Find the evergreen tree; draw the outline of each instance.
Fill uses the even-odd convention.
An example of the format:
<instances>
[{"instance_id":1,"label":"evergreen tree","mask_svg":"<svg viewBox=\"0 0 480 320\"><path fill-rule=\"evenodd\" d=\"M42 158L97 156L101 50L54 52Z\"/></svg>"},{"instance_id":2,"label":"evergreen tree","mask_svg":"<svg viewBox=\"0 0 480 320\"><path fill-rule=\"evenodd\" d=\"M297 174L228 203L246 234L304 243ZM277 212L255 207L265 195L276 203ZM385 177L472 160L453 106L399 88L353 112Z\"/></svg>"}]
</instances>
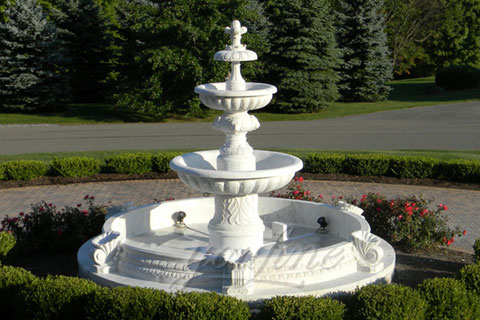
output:
<instances>
[{"instance_id":1,"label":"evergreen tree","mask_svg":"<svg viewBox=\"0 0 480 320\"><path fill-rule=\"evenodd\" d=\"M437 69L455 65L468 65L480 67L480 0L442 0L443 8L443 15L439 18L442 22L439 28L433 29L433 37L431 37L427 49Z\"/></svg>"},{"instance_id":2,"label":"evergreen tree","mask_svg":"<svg viewBox=\"0 0 480 320\"><path fill-rule=\"evenodd\" d=\"M269 59L271 70L270 81L277 86L278 90L271 107L276 111L290 113L315 112L327 106L331 102L338 98L338 90L336 84L338 80L338 74L334 69L341 61L335 38L334 23L329 4L324 0L285 0L281 1L271 1L267 4L266 8L272 27L270 42L271 48Z\"/></svg>"},{"instance_id":3,"label":"evergreen tree","mask_svg":"<svg viewBox=\"0 0 480 320\"><path fill-rule=\"evenodd\" d=\"M392 64L389 57L386 35L384 29L384 19L382 12L383 0L337 0L336 7L338 14L337 38L338 44L342 51L344 63L339 68L341 80L338 84L342 101L372 101L385 100L388 96L390 89L386 84L392 77Z\"/></svg>"},{"instance_id":4,"label":"evergreen tree","mask_svg":"<svg viewBox=\"0 0 480 320\"><path fill-rule=\"evenodd\" d=\"M233 19L238 19L245 26L255 25L258 30L261 25L252 23L259 21L261 13L256 5L251 4L255 1L233 0L174 0L170 1L158 0L121 0L118 8L119 34L117 45L120 49L116 90L113 100L117 108L140 113L156 119L161 119L171 114L197 116L203 114L198 97L193 90L196 85L208 82L224 81L230 67L229 63L222 63L212 60L215 52L224 49L230 40L224 32L224 27L230 25ZM260 55L266 50L265 41L260 34L248 32L241 40ZM260 61L244 63L242 71L245 79L262 71L262 61L260 57Z\"/></svg>"},{"instance_id":5,"label":"evergreen tree","mask_svg":"<svg viewBox=\"0 0 480 320\"><path fill-rule=\"evenodd\" d=\"M68 97L68 80L59 69L64 61L60 44L58 40L55 26L47 20L40 6L33 0L21 0L10 5L4 10L7 18L6 22L0 22L0 83L0 109L4 111L44 109L49 109L64 105Z\"/></svg>"},{"instance_id":6,"label":"evergreen tree","mask_svg":"<svg viewBox=\"0 0 480 320\"><path fill-rule=\"evenodd\" d=\"M49 13L49 17L54 21L58 29L59 39L63 42L68 58L67 70L70 77L73 96L76 102L98 102L104 100L104 96L109 90L105 83L111 71L113 54L111 47L113 40L109 30L111 8L97 0L42 0L42 3Z\"/></svg>"}]
</instances>

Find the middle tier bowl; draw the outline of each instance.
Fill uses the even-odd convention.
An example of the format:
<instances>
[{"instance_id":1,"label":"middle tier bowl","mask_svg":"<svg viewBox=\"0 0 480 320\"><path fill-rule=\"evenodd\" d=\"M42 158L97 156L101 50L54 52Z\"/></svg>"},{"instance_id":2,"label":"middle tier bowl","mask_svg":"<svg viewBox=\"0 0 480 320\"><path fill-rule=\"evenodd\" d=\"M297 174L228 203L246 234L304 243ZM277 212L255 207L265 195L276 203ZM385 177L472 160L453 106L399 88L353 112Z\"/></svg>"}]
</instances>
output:
<instances>
[{"instance_id":1,"label":"middle tier bowl","mask_svg":"<svg viewBox=\"0 0 480 320\"><path fill-rule=\"evenodd\" d=\"M175 157L170 163L170 167L177 172L178 176L184 183L197 190L214 194L233 195L239 196L269 192L281 188L289 183L297 171L301 170L303 166L302 161L297 157L286 154L276 152L257 150L253 151L256 161L256 171L225 171L217 170L217 158L220 153L218 150L210 150L188 153Z\"/></svg>"},{"instance_id":2,"label":"middle tier bowl","mask_svg":"<svg viewBox=\"0 0 480 320\"><path fill-rule=\"evenodd\" d=\"M199 85L195 88L195 92L199 94L201 102L212 109L222 110L228 113L243 112L251 110L259 109L267 105L271 100L273 94L277 92L277 88L273 85L261 83L253 83L247 82L246 85L245 90L227 90L225 81L221 83L211 83Z\"/></svg>"}]
</instances>

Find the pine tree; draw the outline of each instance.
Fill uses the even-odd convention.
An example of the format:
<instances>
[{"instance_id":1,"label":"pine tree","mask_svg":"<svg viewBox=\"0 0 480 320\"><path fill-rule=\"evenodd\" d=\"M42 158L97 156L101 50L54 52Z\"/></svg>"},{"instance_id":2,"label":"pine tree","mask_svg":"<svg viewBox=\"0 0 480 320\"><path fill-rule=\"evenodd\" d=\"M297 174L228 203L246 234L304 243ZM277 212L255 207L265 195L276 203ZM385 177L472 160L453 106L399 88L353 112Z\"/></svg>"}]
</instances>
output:
<instances>
[{"instance_id":1,"label":"pine tree","mask_svg":"<svg viewBox=\"0 0 480 320\"><path fill-rule=\"evenodd\" d=\"M110 47L113 41L108 29L109 21L109 9L106 4L99 4L97 0L42 0L42 3L49 13L49 18L53 20L58 29L59 38L64 44L68 58L67 68L71 81L72 93L76 102L98 102L103 100L108 88L105 81L112 68L110 64L113 57L112 51Z\"/></svg>"},{"instance_id":2,"label":"pine tree","mask_svg":"<svg viewBox=\"0 0 480 320\"><path fill-rule=\"evenodd\" d=\"M337 38L338 44L343 54L344 63L339 68L341 80L339 86L342 101L374 101L385 100L388 96L390 89L386 84L392 77L392 64L390 59L382 12L383 0L337 0L336 7L338 14Z\"/></svg>"},{"instance_id":3,"label":"pine tree","mask_svg":"<svg viewBox=\"0 0 480 320\"><path fill-rule=\"evenodd\" d=\"M278 91L272 104L274 111L290 113L315 112L327 106L331 102L338 98L338 90L336 84L338 77L337 73L334 69L341 61L335 38L335 32L333 19L329 4L324 0L284 0L267 3L266 9L272 24L270 61L271 65L271 76L269 80L278 87Z\"/></svg>"},{"instance_id":4,"label":"pine tree","mask_svg":"<svg viewBox=\"0 0 480 320\"><path fill-rule=\"evenodd\" d=\"M6 22L0 22L0 83L0 110L9 111L48 109L54 108L64 105L68 96L68 79L58 70L64 61L57 35L55 26L47 20L40 6L33 0L22 0L8 6L5 12L7 18Z\"/></svg>"}]
</instances>

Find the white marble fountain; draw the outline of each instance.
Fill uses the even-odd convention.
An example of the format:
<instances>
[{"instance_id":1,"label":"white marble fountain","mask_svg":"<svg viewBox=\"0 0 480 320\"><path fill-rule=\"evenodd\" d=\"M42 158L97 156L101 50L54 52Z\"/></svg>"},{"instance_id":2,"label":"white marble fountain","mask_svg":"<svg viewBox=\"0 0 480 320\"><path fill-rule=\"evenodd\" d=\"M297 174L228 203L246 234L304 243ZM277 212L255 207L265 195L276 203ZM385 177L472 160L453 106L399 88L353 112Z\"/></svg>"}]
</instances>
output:
<instances>
[{"instance_id":1,"label":"white marble fountain","mask_svg":"<svg viewBox=\"0 0 480 320\"><path fill-rule=\"evenodd\" d=\"M103 233L85 243L78 252L80 275L107 286L136 286L156 288L171 291L214 291L250 301L254 301L278 295L323 295L349 291L369 283L391 280L395 262L395 253L391 246L382 239L370 233L370 227L361 215L362 209L342 202L335 207L319 203L269 197L261 197L257 195L285 187L304 164L295 156L275 152L254 150L247 142L246 134L260 127L258 120L247 112L267 106L277 89L269 84L245 82L242 77L240 62L258 59L256 53L247 49L241 42L241 36L248 30L235 20L225 31L231 36L231 45L215 54L215 60L231 62L231 72L226 82L203 84L195 88L202 102L210 108L221 110L225 113L214 121L213 127L227 134L225 144L218 150L203 151L184 154L173 159L170 164L185 184L212 197L172 201L135 208L127 208L109 217L103 227ZM323 216L329 225L321 231L317 220Z\"/></svg>"}]
</instances>

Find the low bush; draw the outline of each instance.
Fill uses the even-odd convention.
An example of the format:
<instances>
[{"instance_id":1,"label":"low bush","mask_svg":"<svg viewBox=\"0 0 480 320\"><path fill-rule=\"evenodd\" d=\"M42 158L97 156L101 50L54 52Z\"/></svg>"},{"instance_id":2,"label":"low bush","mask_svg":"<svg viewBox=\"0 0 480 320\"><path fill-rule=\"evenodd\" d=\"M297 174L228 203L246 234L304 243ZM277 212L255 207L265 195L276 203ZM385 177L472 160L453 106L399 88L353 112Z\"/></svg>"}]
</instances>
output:
<instances>
[{"instance_id":1,"label":"low bush","mask_svg":"<svg viewBox=\"0 0 480 320\"><path fill-rule=\"evenodd\" d=\"M435 174L437 178L449 181L468 182L476 183L480 182L480 161L476 160L467 160L459 159L457 160L452 160L440 162L438 163Z\"/></svg>"},{"instance_id":2,"label":"low bush","mask_svg":"<svg viewBox=\"0 0 480 320\"><path fill-rule=\"evenodd\" d=\"M393 244L402 246L404 250L411 251L427 248L439 245L445 245L449 246L455 241L455 237L459 237L465 234L465 229L462 233L459 229L452 229L448 227L443 213L449 209L445 204L439 204L435 210L428 209L430 201L412 196L404 198L387 199L382 195L371 193L362 196L360 200L354 199L346 199L352 204L358 206L364 210L363 215L369 223L373 233L385 239Z\"/></svg>"},{"instance_id":3,"label":"low bush","mask_svg":"<svg viewBox=\"0 0 480 320\"><path fill-rule=\"evenodd\" d=\"M478 87L480 80L480 70L474 67L465 65L459 65L455 66L451 66L438 71L435 77L435 81L436 85L441 87L446 90L458 90L474 88Z\"/></svg>"},{"instance_id":4,"label":"low bush","mask_svg":"<svg viewBox=\"0 0 480 320\"><path fill-rule=\"evenodd\" d=\"M180 293L175 295L173 305L170 311L168 319L202 319L206 320L213 319L250 319L250 311L248 305L244 302L235 298L221 295L213 292L207 293L200 293L192 292L190 293Z\"/></svg>"},{"instance_id":5,"label":"low bush","mask_svg":"<svg viewBox=\"0 0 480 320\"><path fill-rule=\"evenodd\" d=\"M15 249L18 253L26 254L42 252L69 252L73 250L77 250L85 241L101 232L107 210L104 206L98 206L93 203L94 197L85 195L84 199L88 204L84 207L81 202L74 207L67 206L59 211L52 203L42 202L32 205L31 212L27 213L21 212L18 216L12 217L7 216L2 220L0 231L7 231L12 233L17 242Z\"/></svg>"},{"instance_id":6,"label":"low bush","mask_svg":"<svg viewBox=\"0 0 480 320\"><path fill-rule=\"evenodd\" d=\"M97 159L86 157L69 157L67 158L55 158L51 163L52 174L65 177L83 177L92 176L100 172L102 162Z\"/></svg>"},{"instance_id":7,"label":"low bush","mask_svg":"<svg viewBox=\"0 0 480 320\"><path fill-rule=\"evenodd\" d=\"M23 297L21 313L21 318L26 319L43 319L47 320L62 319L86 319L86 306L88 302L88 296L101 288L98 285L91 281L84 279L74 277L58 276L49 276L43 279L38 278L26 285L21 292L21 296Z\"/></svg>"},{"instance_id":8,"label":"low bush","mask_svg":"<svg viewBox=\"0 0 480 320\"><path fill-rule=\"evenodd\" d=\"M3 165L1 163L0 165L0 180L2 180L6 179L5 173L5 169Z\"/></svg>"},{"instance_id":9,"label":"low bush","mask_svg":"<svg viewBox=\"0 0 480 320\"><path fill-rule=\"evenodd\" d=\"M10 233L4 232L0 232L0 265L2 264L5 258L12 248L15 246L16 242L15 237Z\"/></svg>"},{"instance_id":10,"label":"low bush","mask_svg":"<svg viewBox=\"0 0 480 320\"><path fill-rule=\"evenodd\" d=\"M477 239L474 244L473 249L474 247L474 257L476 262L479 263L480 263L480 239Z\"/></svg>"},{"instance_id":11,"label":"low bush","mask_svg":"<svg viewBox=\"0 0 480 320\"><path fill-rule=\"evenodd\" d=\"M7 266L0 266L0 308L3 319L18 319L18 309L24 308L19 302L22 298L21 294L22 288L36 279L36 277L28 271L22 268Z\"/></svg>"},{"instance_id":12,"label":"low bush","mask_svg":"<svg viewBox=\"0 0 480 320\"><path fill-rule=\"evenodd\" d=\"M152 170L152 155L147 153L126 153L112 156L105 159L106 167L107 171L112 173L131 174L141 174L153 171Z\"/></svg>"},{"instance_id":13,"label":"low bush","mask_svg":"<svg viewBox=\"0 0 480 320\"><path fill-rule=\"evenodd\" d=\"M390 157L382 155L371 155L368 154L364 155L356 155L352 156L346 155L343 166L344 168L344 173L351 175L368 176L384 176L388 175L390 167Z\"/></svg>"},{"instance_id":14,"label":"low bush","mask_svg":"<svg viewBox=\"0 0 480 320\"><path fill-rule=\"evenodd\" d=\"M423 298L427 301L428 305L427 312L427 319L447 319L452 320L459 319L480 319L480 298L475 295L469 294L463 283L455 279L449 278L434 278L432 279L428 279L421 283L418 289Z\"/></svg>"},{"instance_id":15,"label":"low bush","mask_svg":"<svg viewBox=\"0 0 480 320\"><path fill-rule=\"evenodd\" d=\"M412 288L400 285L372 285L366 286L357 291L354 297L353 307L356 320L376 320L374 319L389 320L414 319L418 320L425 319L427 304L420 294Z\"/></svg>"},{"instance_id":16,"label":"low bush","mask_svg":"<svg viewBox=\"0 0 480 320\"><path fill-rule=\"evenodd\" d=\"M86 319L98 320L121 319L169 319L169 315L173 302L172 296L164 291L158 290L134 287L118 287L113 289L105 288L97 290L91 295L89 303L85 306L86 312Z\"/></svg>"},{"instance_id":17,"label":"low bush","mask_svg":"<svg viewBox=\"0 0 480 320\"><path fill-rule=\"evenodd\" d=\"M436 159L425 157L408 157L404 156L402 157L391 157L390 162L389 175L396 177L403 178L418 179L427 178L434 178L435 168L438 164L438 162Z\"/></svg>"},{"instance_id":18,"label":"low bush","mask_svg":"<svg viewBox=\"0 0 480 320\"><path fill-rule=\"evenodd\" d=\"M304 165L303 172L316 173L333 174L344 173L343 167L345 159L345 155L341 154L319 154L313 153L301 158L303 158Z\"/></svg>"},{"instance_id":19,"label":"low bush","mask_svg":"<svg viewBox=\"0 0 480 320\"><path fill-rule=\"evenodd\" d=\"M339 301L328 298L317 298L312 296L298 297L279 296L265 301L264 306L259 315L259 319L292 319L290 320L299 319L314 319L337 320L342 320L345 313L345 305Z\"/></svg>"},{"instance_id":20,"label":"low bush","mask_svg":"<svg viewBox=\"0 0 480 320\"><path fill-rule=\"evenodd\" d=\"M31 180L45 175L48 170L48 166L44 162L33 160L18 160L16 161L12 161L6 162L2 164L3 169L5 178L9 180Z\"/></svg>"},{"instance_id":21,"label":"low bush","mask_svg":"<svg viewBox=\"0 0 480 320\"><path fill-rule=\"evenodd\" d=\"M181 154L180 153L172 152L163 152L152 156L152 161L153 171L155 172L164 173L171 172L170 165L169 166L170 161L176 156Z\"/></svg>"},{"instance_id":22,"label":"low bush","mask_svg":"<svg viewBox=\"0 0 480 320\"><path fill-rule=\"evenodd\" d=\"M473 292L477 295L480 296L480 264L476 263L476 264L467 265L460 269L457 275L457 279L461 281L465 286L468 290Z\"/></svg>"}]
</instances>

